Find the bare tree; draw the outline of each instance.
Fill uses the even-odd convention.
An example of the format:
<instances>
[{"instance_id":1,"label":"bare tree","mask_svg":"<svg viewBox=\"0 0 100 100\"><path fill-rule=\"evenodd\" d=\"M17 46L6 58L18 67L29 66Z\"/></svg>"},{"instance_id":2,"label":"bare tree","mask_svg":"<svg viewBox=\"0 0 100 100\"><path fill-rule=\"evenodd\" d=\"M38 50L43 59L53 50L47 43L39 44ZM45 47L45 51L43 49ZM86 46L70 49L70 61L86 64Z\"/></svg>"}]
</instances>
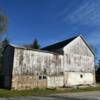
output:
<instances>
[{"instance_id":1,"label":"bare tree","mask_svg":"<svg viewBox=\"0 0 100 100\"><path fill-rule=\"evenodd\" d=\"M4 34L7 28L7 16L5 16L0 10L0 35Z\"/></svg>"}]
</instances>

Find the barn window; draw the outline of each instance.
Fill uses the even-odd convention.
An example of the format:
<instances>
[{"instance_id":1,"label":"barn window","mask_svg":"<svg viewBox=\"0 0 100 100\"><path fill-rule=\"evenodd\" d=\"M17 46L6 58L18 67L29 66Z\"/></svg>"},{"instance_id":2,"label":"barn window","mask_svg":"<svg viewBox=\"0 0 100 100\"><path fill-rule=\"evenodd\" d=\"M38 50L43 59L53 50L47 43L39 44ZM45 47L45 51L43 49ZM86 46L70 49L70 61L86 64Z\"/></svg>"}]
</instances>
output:
<instances>
[{"instance_id":1,"label":"barn window","mask_svg":"<svg viewBox=\"0 0 100 100\"><path fill-rule=\"evenodd\" d=\"M47 77L42 75L43 76L39 76L39 80L46 79L47 79Z\"/></svg>"},{"instance_id":2,"label":"barn window","mask_svg":"<svg viewBox=\"0 0 100 100\"><path fill-rule=\"evenodd\" d=\"M81 73L80 78L83 78L83 75Z\"/></svg>"},{"instance_id":3,"label":"barn window","mask_svg":"<svg viewBox=\"0 0 100 100\"><path fill-rule=\"evenodd\" d=\"M43 79L46 79L46 76L43 76Z\"/></svg>"}]
</instances>

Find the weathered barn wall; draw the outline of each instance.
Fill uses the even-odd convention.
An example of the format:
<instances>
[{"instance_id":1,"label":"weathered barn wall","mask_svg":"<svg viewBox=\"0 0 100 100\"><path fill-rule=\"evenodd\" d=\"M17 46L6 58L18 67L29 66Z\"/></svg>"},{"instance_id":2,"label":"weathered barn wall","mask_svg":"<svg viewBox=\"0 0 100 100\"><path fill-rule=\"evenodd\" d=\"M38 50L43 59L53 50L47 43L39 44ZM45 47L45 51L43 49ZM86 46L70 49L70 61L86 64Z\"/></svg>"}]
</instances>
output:
<instances>
[{"instance_id":1,"label":"weathered barn wall","mask_svg":"<svg viewBox=\"0 0 100 100\"><path fill-rule=\"evenodd\" d=\"M94 71L95 73L94 62L94 56L90 50L80 37L78 37L66 46L65 46L63 50L64 50L64 70L69 73L65 74L65 84L71 85L86 84L90 84L95 83L95 79L94 78L95 76ZM84 74L82 78L80 77L81 73Z\"/></svg>"},{"instance_id":2,"label":"weathered barn wall","mask_svg":"<svg viewBox=\"0 0 100 100\"><path fill-rule=\"evenodd\" d=\"M26 86L20 83L22 83L21 81L26 80L27 82L26 85L27 84L29 83L31 85L30 83L32 83L31 80L31 78L28 79L28 81L27 80L27 76L26 79L24 79L26 78L22 76L25 75L23 76L27 75L25 76L29 75L30 77L37 76L46 75L44 74L49 75L54 75L58 74L57 75L62 73L63 71L63 56L61 55L55 54L44 52L35 51L22 49L16 48L15 51L14 56L13 71L13 77L14 75L13 80L15 81L12 81L13 87L13 88L17 86L17 82L18 84L19 82L21 86L19 87L23 87L25 88ZM22 78L17 78L17 80L15 76L20 77ZM32 84L33 88L35 87ZM35 81L34 79L33 81ZM38 79L39 81L39 78Z\"/></svg>"},{"instance_id":3,"label":"weathered barn wall","mask_svg":"<svg viewBox=\"0 0 100 100\"><path fill-rule=\"evenodd\" d=\"M92 57L86 56L75 54L65 54L64 57L64 70L66 71L68 71L81 72L79 71L84 72L94 72L94 58Z\"/></svg>"},{"instance_id":4,"label":"weathered barn wall","mask_svg":"<svg viewBox=\"0 0 100 100\"><path fill-rule=\"evenodd\" d=\"M77 71L81 72L79 71L84 72L94 72L94 55L92 53L80 37L77 38L70 43L65 47L64 48L64 61L65 59L64 63L65 61L65 66L64 66L67 71L76 71L77 73Z\"/></svg>"},{"instance_id":5,"label":"weathered barn wall","mask_svg":"<svg viewBox=\"0 0 100 100\"><path fill-rule=\"evenodd\" d=\"M68 53L76 54L86 56L94 57L93 53L91 51L81 37L80 36L76 38L66 46L63 48L65 49L63 49L65 54Z\"/></svg>"},{"instance_id":6,"label":"weathered barn wall","mask_svg":"<svg viewBox=\"0 0 100 100\"><path fill-rule=\"evenodd\" d=\"M46 73L49 75L56 74L54 73L59 73L63 71L63 62L62 60L63 56L61 55L48 53L35 51L29 50L19 49L15 49L14 59L13 70L13 74L21 74L19 75L24 74L33 74L37 75Z\"/></svg>"}]
</instances>

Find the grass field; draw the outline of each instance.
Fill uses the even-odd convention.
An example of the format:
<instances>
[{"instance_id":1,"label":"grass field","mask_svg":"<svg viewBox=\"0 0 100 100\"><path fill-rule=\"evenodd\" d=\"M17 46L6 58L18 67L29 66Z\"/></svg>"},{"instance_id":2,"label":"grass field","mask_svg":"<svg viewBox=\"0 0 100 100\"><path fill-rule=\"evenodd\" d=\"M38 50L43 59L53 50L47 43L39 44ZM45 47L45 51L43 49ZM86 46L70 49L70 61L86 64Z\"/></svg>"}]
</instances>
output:
<instances>
[{"instance_id":1,"label":"grass field","mask_svg":"<svg viewBox=\"0 0 100 100\"><path fill-rule=\"evenodd\" d=\"M80 88L74 89L76 88L66 88L52 89L40 89L36 88L32 90L22 90L20 91L16 90L12 90L0 89L0 97L4 97L17 96L47 96L52 94L61 93L65 93L76 92L74 93L78 92L82 92L93 91L99 91L100 90L100 86L95 86L97 87L92 87Z\"/></svg>"}]
</instances>

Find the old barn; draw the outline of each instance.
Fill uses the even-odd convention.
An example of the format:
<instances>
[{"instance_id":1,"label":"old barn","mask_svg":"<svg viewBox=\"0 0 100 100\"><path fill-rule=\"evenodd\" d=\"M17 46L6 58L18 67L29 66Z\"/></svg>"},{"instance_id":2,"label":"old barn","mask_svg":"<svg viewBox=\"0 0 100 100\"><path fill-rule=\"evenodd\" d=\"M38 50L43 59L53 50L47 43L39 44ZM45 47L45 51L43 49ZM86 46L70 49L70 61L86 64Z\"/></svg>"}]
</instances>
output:
<instances>
[{"instance_id":1,"label":"old barn","mask_svg":"<svg viewBox=\"0 0 100 100\"><path fill-rule=\"evenodd\" d=\"M92 50L86 41L82 36L78 36L71 38L54 44L41 49L42 50L30 49L25 47L21 47L13 45L9 45L5 48L4 57L4 65L2 73L2 75L4 78L4 87L8 88L21 90L24 89L30 89L38 87L39 88L46 88L65 87L83 85L90 85L95 84L95 77L94 58L94 54Z\"/></svg>"}]
</instances>

